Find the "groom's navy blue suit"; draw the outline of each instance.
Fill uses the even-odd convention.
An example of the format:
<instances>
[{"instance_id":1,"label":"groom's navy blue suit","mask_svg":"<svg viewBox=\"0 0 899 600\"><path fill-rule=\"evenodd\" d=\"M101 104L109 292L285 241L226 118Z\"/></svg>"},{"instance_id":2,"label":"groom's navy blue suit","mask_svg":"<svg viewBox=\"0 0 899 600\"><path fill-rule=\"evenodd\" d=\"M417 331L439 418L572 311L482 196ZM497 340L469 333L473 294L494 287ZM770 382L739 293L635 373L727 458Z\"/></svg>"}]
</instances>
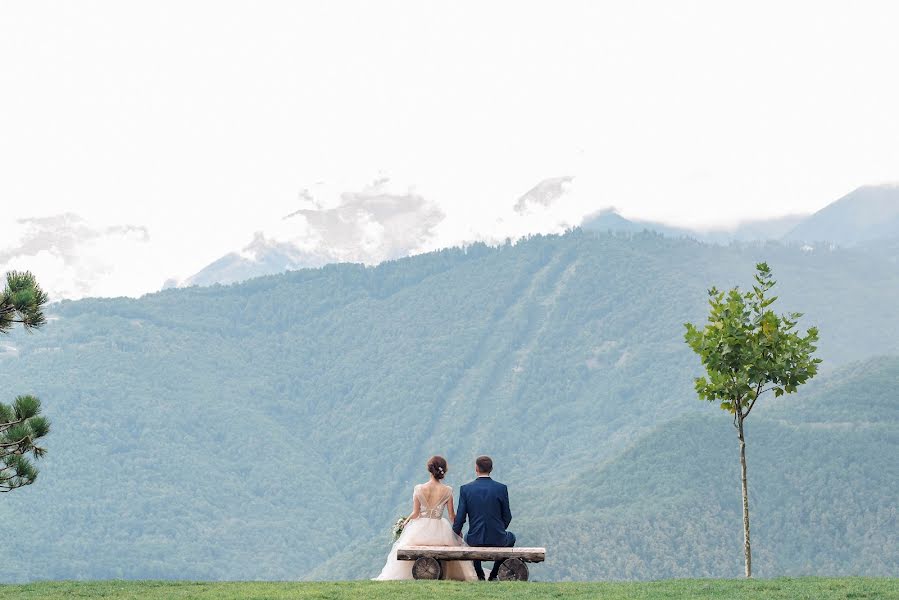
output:
<instances>
[{"instance_id":1,"label":"groom's navy blue suit","mask_svg":"<svg viewBox=\"0 0 899 600\"><path fill-rule=\"evenodd\" d=\"M509 502L508 490L506 486L487 477L482 476L469 483L461 486L457 513L452 528L460 536L467 517L469 524L468 531L465 540L471 546L513 547L516 540L515 535L507 530L512 518ZM484 576L480 561L474 561L474 566L479 578L483 580ZM495 579L501 562L496 560L489 579Z\"/></svg>"}]
</instances>

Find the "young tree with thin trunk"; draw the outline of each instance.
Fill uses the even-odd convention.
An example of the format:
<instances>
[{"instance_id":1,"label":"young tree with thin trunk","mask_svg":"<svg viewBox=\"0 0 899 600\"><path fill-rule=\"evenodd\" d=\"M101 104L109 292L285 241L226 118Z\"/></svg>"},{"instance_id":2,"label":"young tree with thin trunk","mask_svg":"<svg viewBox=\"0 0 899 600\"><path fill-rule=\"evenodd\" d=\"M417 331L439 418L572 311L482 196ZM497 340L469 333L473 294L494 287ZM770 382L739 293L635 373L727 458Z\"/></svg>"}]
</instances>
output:
<instances>
[{"instance_id":1,"label":"young tree with thin trunk","mask_svg":"<svg viewBox=\"0 0 899 600\"><path fill-rule=\"evenodd\" d=\"M37 444L38 440L49 433L50 425L48 420L40 415L41 409L40 400L32 395L17 396L11 406L0 402L0 492L6 492L33 483L39 473L27 456L37 459L44 455L46 450ZM42 310L48 299L31 273L13 271L6 274L6 287L0 293L0 333L7 333L17 325L22 325L27 332L40 327L46 323Z\"/></svg>"},{"instance_id":2,"label":"young tree with thin trunk","mask_svg":"<svg viewBox=\"0 0 899 600\"><path fill-rule=\"evenodd\" d=\"M736 287L726 293L713 288L709 292L710 311L707 325L701 329L686 323L685 341L699 356L708 376L695 378L695 388L700 398L717 404L733 416L733 424L738 434L740 455L743 519L745 576L752 577L747 474L745 446L745 422L761 395L773 390L775 397L795 392L798 386L815 376L820 359L812 358L818 339L818 329L810 327L804 336L795 330L802 313L790 313L778 316L769 308L778 298L767 295L776 283L767 264L759 262L752 291L742 292Z\"/></svg>"}]
</instances>

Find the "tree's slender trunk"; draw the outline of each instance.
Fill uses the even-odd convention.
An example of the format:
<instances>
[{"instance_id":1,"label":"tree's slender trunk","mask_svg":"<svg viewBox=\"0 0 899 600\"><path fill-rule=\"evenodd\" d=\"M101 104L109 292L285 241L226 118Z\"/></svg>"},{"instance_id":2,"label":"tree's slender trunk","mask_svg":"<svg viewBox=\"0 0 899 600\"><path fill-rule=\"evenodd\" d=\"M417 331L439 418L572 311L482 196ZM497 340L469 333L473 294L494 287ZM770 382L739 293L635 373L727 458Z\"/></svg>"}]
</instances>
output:
<instances>
[{"instance_id":1,"label":"tree's slender trunk","mask_svg":"<svg viewBox=\"0 0 899 600\"><path fill-rule=\"evenodd\" d=\"M744 414L738 413L737 419L740 450L741 475L744 541L745 577L752 578L750 535L749 514L746 459L745 455Z\"/></svg>"}]
</instances>

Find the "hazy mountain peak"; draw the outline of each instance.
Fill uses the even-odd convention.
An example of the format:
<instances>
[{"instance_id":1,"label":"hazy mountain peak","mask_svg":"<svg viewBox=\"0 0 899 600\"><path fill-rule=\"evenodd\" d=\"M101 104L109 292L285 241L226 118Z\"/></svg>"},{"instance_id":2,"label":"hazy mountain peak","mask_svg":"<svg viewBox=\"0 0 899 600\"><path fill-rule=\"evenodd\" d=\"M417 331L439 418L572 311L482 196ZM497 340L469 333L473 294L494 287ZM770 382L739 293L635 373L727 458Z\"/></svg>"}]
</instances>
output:
<instances>
[{"instance_id":1,"label":"hazy mountain peak","mask_svg":"<svg viewBox=\"0 0 899 600\"><path fill-rule=\"evenodd\" d=\"M899 184L868 185L860 187L825 207L800 223L784 237L789 240L813 242L818 241L828 241L842 245L851 245L866 241L899 237Z\"/></svg>"},{"instance_id":2,"label":"hazy mountain peak","mask_svg":"<svg viewBox=\"0 0 899 600\"><path fill-rule=\"evenodd\" d=\"M616 231L637 232L645 229L656 230L665 226L655 223L644 223L634 220L630 220L622 216L616 207L606 207L586 217L582 226L586 229L598 231Z\"/></svg>"}]
</instances>

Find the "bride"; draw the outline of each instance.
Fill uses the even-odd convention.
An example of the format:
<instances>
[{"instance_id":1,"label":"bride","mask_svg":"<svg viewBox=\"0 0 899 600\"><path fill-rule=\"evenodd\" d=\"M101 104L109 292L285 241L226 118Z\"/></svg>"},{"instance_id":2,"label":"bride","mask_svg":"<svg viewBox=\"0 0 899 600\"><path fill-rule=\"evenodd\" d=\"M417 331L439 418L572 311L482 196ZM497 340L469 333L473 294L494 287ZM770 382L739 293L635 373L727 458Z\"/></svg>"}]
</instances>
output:
<instances>
[{"instance_id":1,"label":"bride","mask_svg":"<svg viewBox=\"0 0 899 600\"><path fill-rule=\"evenodd\" d=\"M431 475L427 483L416 485L413 492L413 511L406 521L402 533L391 549L385 565L376 580L389 580L412 579L413 561L401 561L396 558L397 549L402 546L426 545L431 546L466 546L465 542L453 532L450 522L455 519L452 488L440 482L447 473L447 462L442 456L432 456L427 463L427 468ZM443 564L443 572L446 579L469 581L478 580L472 561L448 561ZM449 513L449 521L443 518L444 508Z\"/></svg>"}]
</instances>

